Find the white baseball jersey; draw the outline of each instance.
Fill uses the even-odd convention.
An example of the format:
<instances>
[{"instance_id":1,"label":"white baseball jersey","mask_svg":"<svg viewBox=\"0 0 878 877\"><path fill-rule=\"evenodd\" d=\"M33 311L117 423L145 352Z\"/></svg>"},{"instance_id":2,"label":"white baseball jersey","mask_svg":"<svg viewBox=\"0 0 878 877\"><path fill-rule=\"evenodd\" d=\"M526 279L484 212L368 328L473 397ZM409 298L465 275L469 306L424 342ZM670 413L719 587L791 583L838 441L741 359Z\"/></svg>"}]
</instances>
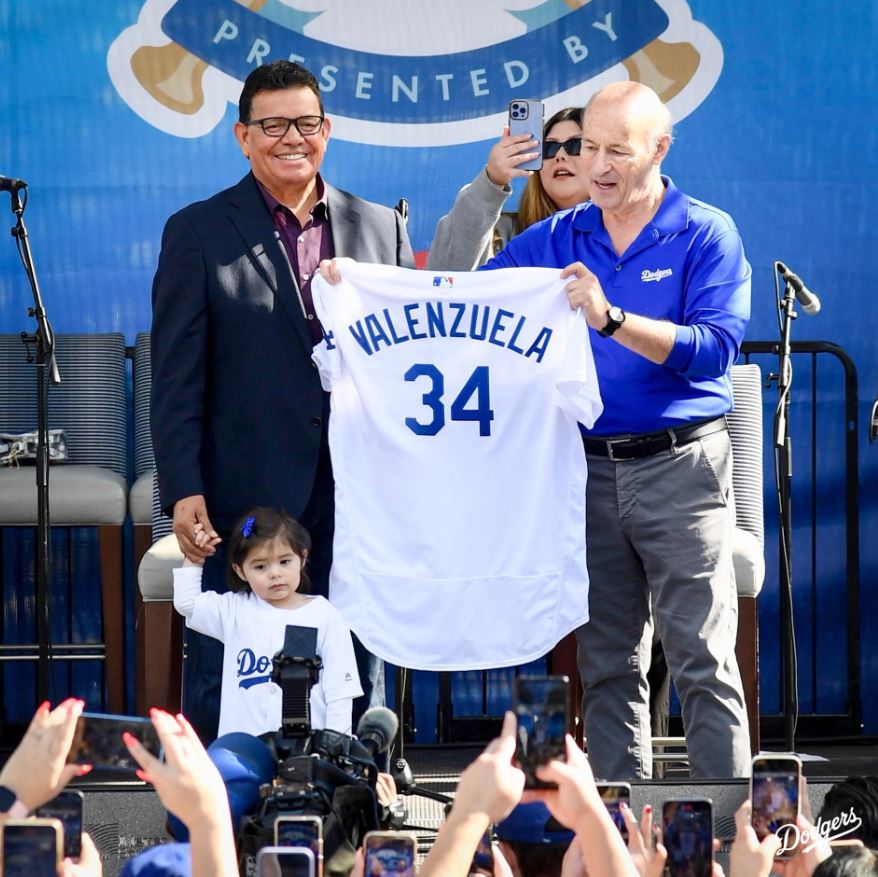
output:
<instances>
[{"instance_id":1,"label":"white baseball jersey","mask_svg":"<svg viewBox=\"0 0 878 877\"><path fill-rule=\"evenodd\" d=\"M571 312L558 269L520 268L472 273L439 274L387 266L342 262L343 283L332 287L317 276L312 286L316 309L327 337L314 351L324 388L331 391L329 438L335 479L336 524L329 598L370 651L399 666L433 670L476 669L520 664L546 654L560 638L588 620L585 520L586 462L577 420L590 427L602 410L586 323L580 312Z\"/></svg>"}]
</instances>

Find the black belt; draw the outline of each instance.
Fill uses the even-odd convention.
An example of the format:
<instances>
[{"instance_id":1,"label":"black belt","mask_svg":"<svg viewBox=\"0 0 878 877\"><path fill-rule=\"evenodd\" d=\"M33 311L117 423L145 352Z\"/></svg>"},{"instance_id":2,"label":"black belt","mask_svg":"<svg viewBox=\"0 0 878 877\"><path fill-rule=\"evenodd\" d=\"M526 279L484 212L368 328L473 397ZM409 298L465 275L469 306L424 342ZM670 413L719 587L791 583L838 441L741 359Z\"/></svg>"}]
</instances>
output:
<instances>
[{"instance_id":1,"label":"black belt","mask_svg":"<svg viewBox=\"0 0 878 877\"><path fill-rule=\"evenodd\" d=\"M608 458L615 461L637 459L657 454L724 430L727 426L725 416L714 419L640 435L629 434L599 438L583 437L584 447L587 454Z\"/></svg>"}]
</instances>

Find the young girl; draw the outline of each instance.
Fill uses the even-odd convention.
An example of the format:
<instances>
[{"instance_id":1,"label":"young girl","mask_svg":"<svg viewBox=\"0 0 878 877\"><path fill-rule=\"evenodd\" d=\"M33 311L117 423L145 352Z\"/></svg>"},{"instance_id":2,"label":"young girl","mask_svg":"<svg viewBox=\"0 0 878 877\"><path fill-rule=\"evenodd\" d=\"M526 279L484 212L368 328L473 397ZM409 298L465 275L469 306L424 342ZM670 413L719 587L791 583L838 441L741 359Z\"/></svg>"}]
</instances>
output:
<instances>
[{"instance_id":1,"label":"young girl","mask_svg":"<svg viewBox=\"0 0 878 877\"><path fill-rule=\"evenodd\" d=\"M174 573L174 606L185 618L188 627L225 643L220 710L219 735L237 731L256 735L279 730L282 718L282 690L270 680L273 655L283 648L287 625L317 628L317 653L323 661L319 676L310 693L311 728L327 728L351 734L352 700L362 694L349 630L338 611L322 596L306 596L309 582L304 570L310 548L310 536L300 524L281 511L257 507L247 512L233 528L228 547L230 592L201 591L201 566L187 560ZM201 529L195 539L204 546L214 541Z\"/></svg>"}]
</instances>

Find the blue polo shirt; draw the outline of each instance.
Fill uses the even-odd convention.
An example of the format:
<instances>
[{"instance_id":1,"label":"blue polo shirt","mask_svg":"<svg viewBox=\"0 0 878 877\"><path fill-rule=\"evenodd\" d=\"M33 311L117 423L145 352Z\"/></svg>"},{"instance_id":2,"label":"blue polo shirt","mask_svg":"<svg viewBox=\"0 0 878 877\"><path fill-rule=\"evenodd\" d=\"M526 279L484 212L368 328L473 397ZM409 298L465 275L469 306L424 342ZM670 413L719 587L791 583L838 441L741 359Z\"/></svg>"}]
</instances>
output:
<instances>
[{"instance_id":1,"label":"blue polo shirt","mask_svg":"<svg viewBox=\"0 0 878 877\"><path fill-rule=\"evenodd\" d=\"M610 302L628 312L677 324L675 344L665 363L658 365L591 329L591 340L604 409L593 429L582 432L594 436L644 433L719 416L732 406L730 367L736 361L750 313L750 267L744 254L741 238L731 217L716 208L685 195L663 176L666 192L657 213L621 257L615 253L600 210L589 202L564 211L526 229L483 267L487 269L521 266L562 268L579 260L595 274Z\"/></svg>"}]
</instances>

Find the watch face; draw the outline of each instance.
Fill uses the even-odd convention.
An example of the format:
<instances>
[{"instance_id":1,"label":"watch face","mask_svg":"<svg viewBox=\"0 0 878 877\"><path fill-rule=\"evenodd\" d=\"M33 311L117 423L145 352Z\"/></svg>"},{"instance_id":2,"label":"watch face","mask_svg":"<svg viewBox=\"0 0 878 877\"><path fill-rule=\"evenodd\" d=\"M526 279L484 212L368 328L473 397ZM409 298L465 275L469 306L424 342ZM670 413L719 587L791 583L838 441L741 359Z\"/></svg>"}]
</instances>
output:
<instances>
[{"instance_id":1,"label":"watch face","mask_svg":"<svg viewBox=\"0 0 878 877\"><path fill-rule=\"evenodd\" d=\"M620 308L616 306L611 306L608 311L608 315L611 320L616 323L620 323L624 322L625 318L624 311Z\"/></svg>"}]
</instances>

